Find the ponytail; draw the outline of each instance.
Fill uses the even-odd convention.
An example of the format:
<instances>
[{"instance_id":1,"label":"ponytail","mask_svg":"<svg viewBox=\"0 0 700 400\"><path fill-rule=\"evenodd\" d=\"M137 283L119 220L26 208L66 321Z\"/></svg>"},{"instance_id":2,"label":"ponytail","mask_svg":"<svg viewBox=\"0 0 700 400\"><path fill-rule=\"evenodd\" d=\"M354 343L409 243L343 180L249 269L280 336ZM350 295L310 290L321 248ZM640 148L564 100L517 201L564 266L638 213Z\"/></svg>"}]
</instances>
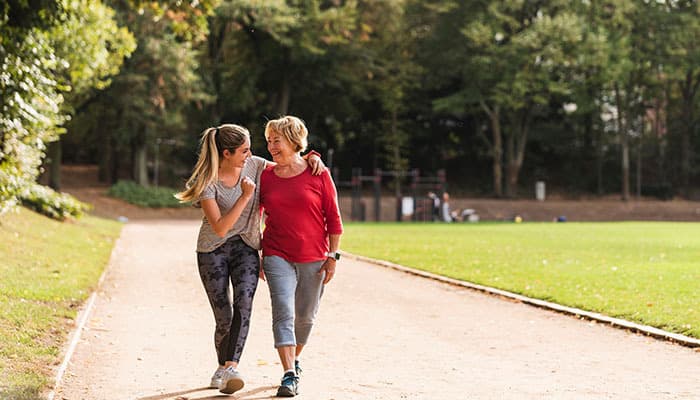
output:
<instances>
[{"instance_id":1,"label":"ponytail","mask_svg":"<svg viewBox=\"0 0 700 400\"><path fill-rule=\"evenodd\" d=\"M242 145L249 136L248 130L241 126L233 124L225 124L218 127L206 129L202 134L199 145L200 149L199 157L192 174L186 183L186 189L174 195L182 202L198 202L199 198L206 187L218 180L218 174L220 159L223 155L223 151L227 149L232 152Z\"/></svg>"},{"instance_id":2,"label":"ponytail","mask_svg":"<svg viewBox=\"0 0 700 400\"><path fill-rule=\"evenodd\" d=\"M217 135L219 132L219 128L208 128L202 135L200 142L200 151L197 163L192 174L186 183L186 189L174 195L180 202L190 202L198 200L203 190L209 185L218 179L219 159L219 151L217 145Z\"/></svg>"}]
</instances>

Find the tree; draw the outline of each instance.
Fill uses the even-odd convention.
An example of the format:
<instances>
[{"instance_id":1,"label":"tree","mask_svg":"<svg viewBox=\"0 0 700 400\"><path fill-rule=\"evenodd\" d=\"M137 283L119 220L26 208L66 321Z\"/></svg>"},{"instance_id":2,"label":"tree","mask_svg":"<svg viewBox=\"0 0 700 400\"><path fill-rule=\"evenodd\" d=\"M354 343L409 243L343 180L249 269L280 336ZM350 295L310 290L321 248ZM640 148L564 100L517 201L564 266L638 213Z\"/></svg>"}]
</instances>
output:
<instances>
[{"instance_id":1,"label":"tree","mask_svg":"<svg viewBox=\"0 0 700 400\"><path fill-rule=\"evenodd\" d=\"M149 181L147 166L147 147L155 145L158 138L179 139L190 133L190 123L186 115L191 106L212 101L197 71L199 67L197 46L206 36L206 14L212 7L212 1L202 1L195 3L175 2L116 2L118 18L131 29L137 40L137 49L126 62L118 75L113 78L111 86L104 91L93 93L96 95L78 114L70 127L73 141L88 144L98 154L94 161L99 161L101 180L115 182L123 170L127 170L127 176L143 185L147 185Z\"/></svg>"},{"instance_id":2,"label":"tree","mask_svg":"<svg viewBox=\"0 0 700 400\"><path fill-rule=\"evenodd\" d=\"M386 130L401 138L401 104L410 80L403 72L409 70L411 54L405 41L403 21L403 1L381 2L350 1L346 2L300 1L288 2L226 1L216 10L216 17L212 19L207 64L218 101L210 113L213 120L235 121L250 127L254 134L259 133L265 120L290 113L303 117L310 129L310 140L316 150L332 149L357 162L358 148L369 148L375 156L366 158L377 168L377 148L383 144ZM407 156L399 151L397 161Z\"/></svg>"},{"instance_id":3,"label":"tree","mask_svg":"<svg viewBox=\"0 0 700 400\"><path fill-rule=\"evenodd\" d=\"M402 1L382 3L369 3L360 7L360 18L363 29L367 35L365 40L357 40L352 43L354 54L363 55L368 62L365 67L369 77L367 85L372 97L376 98L381 108L380 128L385 134L380 137L383 146L387 167L392 170L404 171L409 168L407 147L410 137L402 123L409 106L407 99L411 90L416 88L422 70L415 61L416 51L416 41L420 36L421 21L412 9L418 5Z\"/></svg>"},{"instance_id":4,"label":"tree","mask_svg":"<svg viewBox=\"0 0 700 400\"><path fill-rule=\"evenodd\" d=\"M627 0L601 0L592 2L576 2L572 9L585 21L572 80L573 91L567 100L576 105L575 109L570 118L576 121L574 128L582 131L582 139L583 147L579 150L583 158L571 160L584 164L577 167L590 171L595 171L595 189L600 196L604 191L604 161L607 147L619 136L618 130L608 122L612 119L611 82L615 79L618 69L618 63L626 63L629 49L624 42L631 32L630 21L631 3ZM590 165L586 160L595 160Z\"/></svg>"},{"instance_id":5,"label":"tree","mask_svg":"<svg viewBox=\"0 0 700 400\"><path fill-rule=\"evenodd\" d=\"M491 139L484 138L491 150L494 192L498 196L502 196L502 168L506 165L506 196L514 196L517 190L518 176L523 163L531 124L536 116L545 112L552 96L569 94L568 78L575 63L577 46L580 42L583 24L580 17L566 8L567 2L533 2L518 0L508 0L495 2L476 2L468 6L470 13L464 12L465 20L460 30L462 36L466 41L468 56L460 60L460 65L450 65L461 73L461 87L436 102L437 109L458 111L473 105L478 105L490 120Z\"/></svg>"},{"instance_id":6,"label":"tree","mask_svg":"<svg viewBox=\"0 0 700 400\"><path fill-rule=\"evenodd\" d=\"M66 15L61 23L52 28L49 35L57 56L63 61L54 73L60 85L66 88L62 112L69 116L82 109L95 97L97 92L111 85L111 77L117 75L124 61L134 50L136 44L132 35L126 28L117 26L114 10L97 1L75 0L66 0L65 5ZM50 143L48 150L49 186L58 190L60 186L61 141L57 140Z\"/></svg>"},{"instance_id":7,"label":"tree","mask_svg":"<svg viewBox=\"0 0 700 400\"><path fill-rule=\"evenodd\" d=\"M694 147L693 139L697 140L697 132L700 121L700 115L697 111L700 99L700 44L698 40L700 36L700 4L694 0L685 1L666 1L662 13L665 18L659 20L659 28L664 28L663 43L665 51L663 63L663 71L676 90L680 101L678 112L682 126L680 130L680 185L685 195L689 197L691 188L690 179L695 161Z\"/></svg>"}]
</instances>

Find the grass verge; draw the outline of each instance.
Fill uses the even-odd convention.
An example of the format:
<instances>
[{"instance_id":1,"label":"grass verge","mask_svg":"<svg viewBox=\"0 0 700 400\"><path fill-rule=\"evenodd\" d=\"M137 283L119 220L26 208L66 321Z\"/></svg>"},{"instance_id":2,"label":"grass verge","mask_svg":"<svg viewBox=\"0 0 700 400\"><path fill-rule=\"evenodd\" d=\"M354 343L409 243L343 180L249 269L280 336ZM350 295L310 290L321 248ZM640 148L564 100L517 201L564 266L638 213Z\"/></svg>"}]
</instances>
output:
<instances>
[{"instance_id":1,"label":"grass verge","mask_svg":"<svg viewBox=\"0 0 700 400\"><path fill-rule=\"evenodd\" d=\"M692 223L638 222L618 223L536 223L518 224L506 223L452 224L346 224L342 247L349 252L385 260L457 279L497 288L524 295L648 325L700 339L700 291L696 288L700 279L700 265L697 261L700 250L700 224Z\"/></svg>"},{"instance_id":2,"label":"grass verge","mask_svg":"<svg viewBox=\"0 0 700 400\"><path fill-rule=\"evenodd\" d=\"M119 223L87 216L73 222L59 222L40 215L22 207L17 213L9 212L0 217L0 319L0 398L16 400L41 399L43 393L52 382L54 367L60 362L61 350L73 326L73 322L80 306L94 289L102 272L107 264L115 241L122 229Z\"/></svg>"}]
</instances>

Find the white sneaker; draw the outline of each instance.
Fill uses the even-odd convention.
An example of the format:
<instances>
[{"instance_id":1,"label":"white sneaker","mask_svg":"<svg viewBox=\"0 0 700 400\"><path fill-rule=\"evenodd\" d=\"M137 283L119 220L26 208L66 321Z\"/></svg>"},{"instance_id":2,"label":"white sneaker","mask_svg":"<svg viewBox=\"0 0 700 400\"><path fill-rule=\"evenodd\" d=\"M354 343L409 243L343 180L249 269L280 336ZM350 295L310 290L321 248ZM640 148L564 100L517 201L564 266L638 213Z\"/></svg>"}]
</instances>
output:
<instances>
[{"instance_id":1,"label":"white sneaker","mask_svg":"<svg viewBox=\"0 0 700 400\"><path fill-rule=\"evenodd\" d=\"M215 372L211 378L211 380L209 388L214 389L218 389L222 382L222 379L225 369L224 367L219 367Z\"/></svg>"},{"instance_id":2,"label":"white sneaker","mask_svg":"<svg viewBox=\"0 0 700 400\"><path fill-rule=\"evenodd\" d=\"M244 385L244 381L241 375L237 370L232 367L229 367L224 370L221 383L219 386L219 391L226 394L231 394L241 389Z\"/></svg>"}]
</instances>

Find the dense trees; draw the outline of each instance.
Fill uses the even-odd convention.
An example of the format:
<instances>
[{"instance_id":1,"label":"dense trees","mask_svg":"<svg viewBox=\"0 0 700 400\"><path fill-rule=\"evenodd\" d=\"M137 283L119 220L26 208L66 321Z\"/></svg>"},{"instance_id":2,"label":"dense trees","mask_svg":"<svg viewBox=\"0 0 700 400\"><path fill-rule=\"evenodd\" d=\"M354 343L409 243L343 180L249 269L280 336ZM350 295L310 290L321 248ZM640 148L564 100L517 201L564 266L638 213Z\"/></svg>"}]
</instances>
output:
<instances>
[{"instance_id":1,"label":"dense trees","mask_svg":"<svg viewBox=\"0 0 700 400\"><path fill-rule=\"evenodd\" d=\"M353 167L397 169L420 168L428 172L446 167L453 190L507 197L530 191L534 180L545 179L554 190L601 194L618 192L624 200L638 193L666 197L676 194L697 198L697 157L700 146L700 3L692 0L677 1L590 0L584 1L486 0L291 0L127 1L35 0L4 2L0 39L2 100L0 171L0 203L9 204L22 182L35 180L46 145L62 135L64 161L99 163L104 181L129 178L146 185L155 181L157 157L161 157L161 177L178 186L193 162L198 133L205 127L223 122L243 123L252 131L254 150L265 153L261 132L266 120L288 112L303 117L311 129L311 147L326 154L345 180ZM61 158L60 147L53 145L50 159Z\"/></svg>"},{"instance_id":2,"label":"dense trees","mask_svg":"<svg viewBox=\"0 0 700 400\"><path fill-rule=\"evenodd\" d=\"M1 6L0 45L0 134L0 213L16 203L19 194L39 175L39 169L47 144L56 140L64 130L63 126L89 90L106 86L109 75L117 73L122 60L133 48L133 37L126 31L119 28L113 19L113 11L97 1L65 0L61 1L35 0L31 1L7 1Z\"/></svg>"}]
</instances>

